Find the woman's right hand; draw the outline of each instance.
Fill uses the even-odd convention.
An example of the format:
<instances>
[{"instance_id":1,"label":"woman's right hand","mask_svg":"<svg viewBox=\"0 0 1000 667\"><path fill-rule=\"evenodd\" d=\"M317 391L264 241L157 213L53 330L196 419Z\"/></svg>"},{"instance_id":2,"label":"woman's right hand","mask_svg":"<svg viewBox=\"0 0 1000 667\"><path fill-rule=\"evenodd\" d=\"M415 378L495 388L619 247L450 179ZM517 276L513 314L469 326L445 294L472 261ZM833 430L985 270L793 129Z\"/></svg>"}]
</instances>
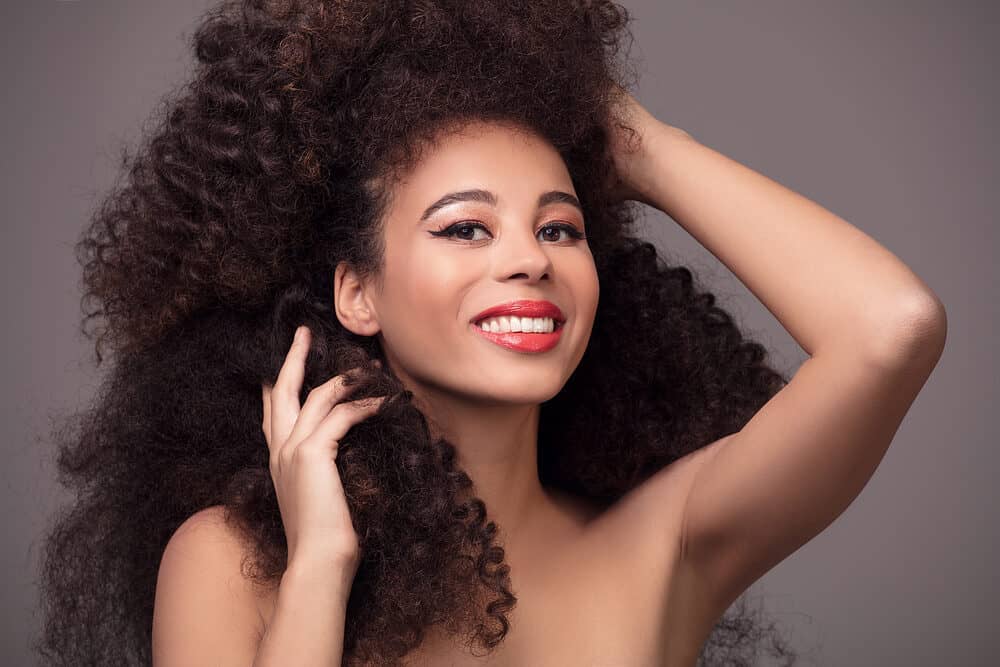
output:
<instances>
[{"instance_id":1,"label":"woman's right hand","mask_svg":"<svg viewBox=\"0 0 1000 667\"><path fill-rule=\"evenodd\" d=\"M308 327L302 326L296 330L296 335L273 387L262 385L263 407L263 429L270 453L270 466L288 546L288 563L306 561L338 564L354 572L360 560L359 539L353 527L338 470L335 464L339 441L353 425L374 414L385 397L356 401L343 402L352 389L344 387L342 374L311 390L301 407L299 399L311 337Z\"/></svg>"}]
</instances>

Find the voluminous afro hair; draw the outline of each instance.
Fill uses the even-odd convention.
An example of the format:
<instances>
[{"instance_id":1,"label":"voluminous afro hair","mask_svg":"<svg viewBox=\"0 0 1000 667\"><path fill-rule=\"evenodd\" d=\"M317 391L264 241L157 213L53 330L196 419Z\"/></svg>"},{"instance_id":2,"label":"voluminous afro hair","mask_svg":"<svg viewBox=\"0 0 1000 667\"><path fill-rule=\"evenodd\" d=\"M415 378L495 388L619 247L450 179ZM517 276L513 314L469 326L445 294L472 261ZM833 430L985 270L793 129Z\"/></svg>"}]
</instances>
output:
<instances>
[{"instance_id":1,"label":"voluminous afro hair","mask_svg":"<svg viewBox=\"0 0 1000 667\"><path fill-rule=\"evenodd\" d=\"M94 341L98 366L111 348L115 361L90 407L71 416L56 429L60 483L75 492L75 501L57 515L45 540L41 576L44 630L35 647L49 665L150 664L152 614L158 565L167 541L182 522L201 509L219 505L250 546L245 575L263 584L276 584L286 564L287 548L262 431L261 382L274 383L296 325L307 324L314 333L302 393L355 366L364 370L353 398L389 395L375 415L354 426L341 442L336 460L363 553L348 605L343 664L391 664L420 643L432 623L488 651L504 640L515 600L496 529L449 442L431 437L425 417L385 364L378 341L345 331L331 310L334 267L346 260L365 275L377 275L382 261L382 220L395 180L413 166L434 140L468 122L486 120L534 131L560 151L585 209L588 239L600 279L599 307L588 349L565 388L540 411L539 462L542 484L609 504L678 458L738 429L789 380L765 364L766 350L744 336L710 293L696 289L690 269L667 265L651 244L633 235L637 204L613 201L605 175L612 170L606 130L613 118L614 85L629 88L635 75L620 54L630 16L622 6L602 0L350 0L294 2L226 1L208 12L192 38L197 61L192 81L168 96L137 151L123 151L120 180L100 204L76 248L83 270L84 333ZM721 618L702 649L702 664L751 664L768 636L774 655L789 656L781 639L743 614Z\"/></svg>"}]
</instances>

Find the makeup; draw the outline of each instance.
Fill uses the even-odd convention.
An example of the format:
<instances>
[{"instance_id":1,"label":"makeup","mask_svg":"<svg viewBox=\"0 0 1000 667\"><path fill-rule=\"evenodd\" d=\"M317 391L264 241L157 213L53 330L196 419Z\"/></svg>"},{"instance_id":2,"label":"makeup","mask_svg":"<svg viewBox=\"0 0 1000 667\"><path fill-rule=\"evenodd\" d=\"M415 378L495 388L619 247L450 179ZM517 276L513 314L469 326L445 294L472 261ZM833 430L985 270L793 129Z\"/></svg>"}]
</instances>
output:
<instances>
[{"instance_id":1,"label":"makeup","mask_svg":"<svg viewBox=\"0 0 1000 667\"><path fill-rule=\"evenodd\" d=\"M478 325L473 323L469 325L481 336L491 342L518 352L535 353L544 352L553 348L559 341L563 328L560 323L552 332L542 333L513 332L503 333L496 333L484 330Z\"/></svg>"}]
</instances>

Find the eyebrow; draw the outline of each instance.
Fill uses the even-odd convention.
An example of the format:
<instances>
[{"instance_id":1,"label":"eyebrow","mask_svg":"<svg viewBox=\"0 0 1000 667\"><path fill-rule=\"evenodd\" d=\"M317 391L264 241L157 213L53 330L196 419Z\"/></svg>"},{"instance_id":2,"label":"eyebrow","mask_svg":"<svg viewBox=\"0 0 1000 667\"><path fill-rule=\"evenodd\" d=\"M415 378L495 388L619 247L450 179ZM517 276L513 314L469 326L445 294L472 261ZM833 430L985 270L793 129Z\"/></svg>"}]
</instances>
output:
<instances>
[{"instance_id":1,"label":"eyebrow","mask_svg":"<svg viewBox=\"0 0 1000 667\"><path fill-rule=\"evenodd\" d=\"M427 208L420 217L421 222L425 220L439 210L453 204L466 201L474 201L486 203L495 207L498 201L497 196L492 191L481 189L471 189L449 193L441 197ZM576 196L563 191L553 190L540 194L536 207L540 208L553 203L565 203L576 207L582 215L583 208Z\"/></svg>"}]
</instances>

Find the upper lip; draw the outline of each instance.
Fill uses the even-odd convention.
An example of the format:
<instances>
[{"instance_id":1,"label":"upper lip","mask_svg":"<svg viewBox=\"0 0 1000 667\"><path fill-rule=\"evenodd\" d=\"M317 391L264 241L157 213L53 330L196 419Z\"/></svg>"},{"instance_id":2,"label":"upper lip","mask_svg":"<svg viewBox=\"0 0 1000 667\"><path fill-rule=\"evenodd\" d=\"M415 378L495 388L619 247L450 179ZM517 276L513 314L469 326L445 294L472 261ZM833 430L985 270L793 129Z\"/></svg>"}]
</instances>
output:
<instances>
[{"instance_id":1,"label":"upper lip","mask_svg":"<svg viewBox=\"0 0 1000 667\"><path fill-rule=\"evenodd\" d=\"M529 300L524 299L505 302L491 307L481 312L471 322L477 323L487 318L508 315L523 317L549 317L559 323L563 323L565 318L561 310L552 302L545 300Z\"/></svg>"}]
</instances>

